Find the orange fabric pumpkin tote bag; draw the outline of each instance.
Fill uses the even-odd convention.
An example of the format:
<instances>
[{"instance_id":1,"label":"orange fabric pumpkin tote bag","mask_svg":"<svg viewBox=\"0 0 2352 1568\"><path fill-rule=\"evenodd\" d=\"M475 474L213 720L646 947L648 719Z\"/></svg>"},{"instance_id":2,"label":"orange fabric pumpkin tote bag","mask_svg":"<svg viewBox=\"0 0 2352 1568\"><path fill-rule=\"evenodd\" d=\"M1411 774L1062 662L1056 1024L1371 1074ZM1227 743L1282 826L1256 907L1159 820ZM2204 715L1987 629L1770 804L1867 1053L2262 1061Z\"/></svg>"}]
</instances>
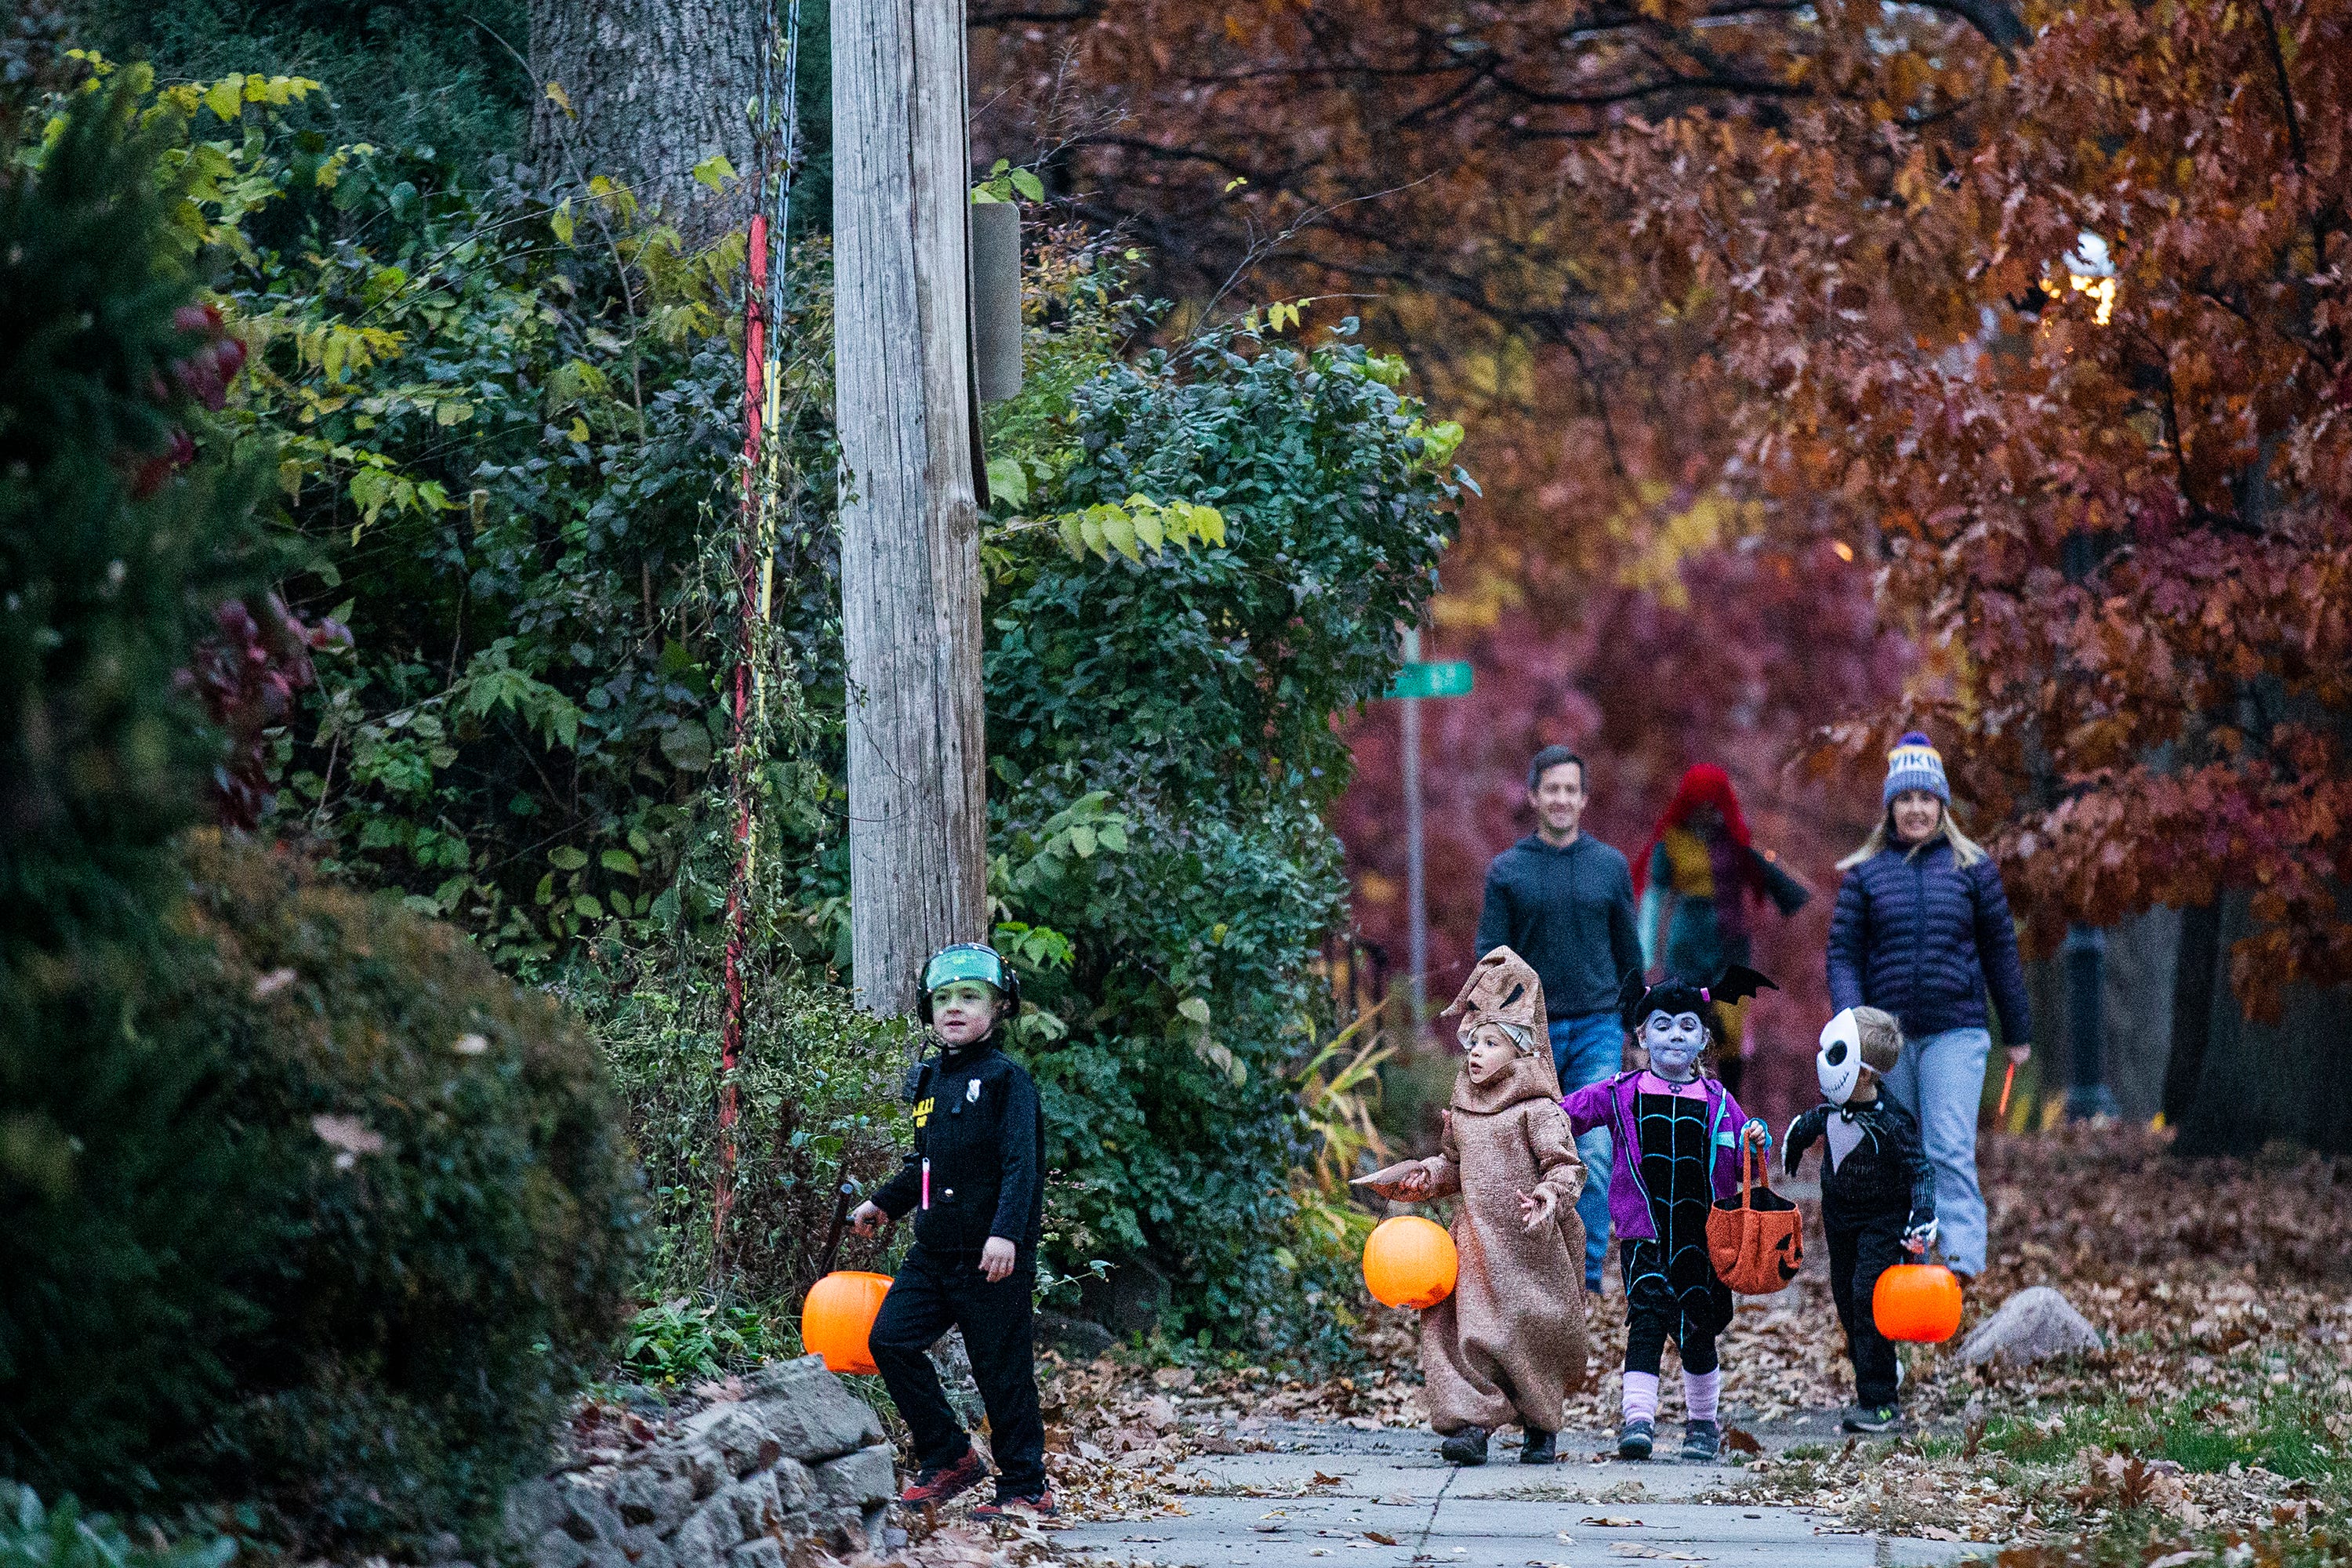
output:
<instances>
[{"instance_id":1,"label":"orange fabric pumpkin tote bag","mask_svg":"<svg viewBox=\"0 0 2352 1568\"><path fill-rule=\"evenodd\" d=\"M1743 1147L1742 1184L1739 1197L1718 1200L1706 1218L1709 1258L1717 1275L1732 1291L1744 1295L1764 1295L1782 1290L1798 1273L1802 1258L1802 1217L1795 1204L1771 1191L1768 1163L1751 1148ZM1764 1178L1759 1187L1753 1179L1760 1165Z\"/></svg>"}]
</instances>

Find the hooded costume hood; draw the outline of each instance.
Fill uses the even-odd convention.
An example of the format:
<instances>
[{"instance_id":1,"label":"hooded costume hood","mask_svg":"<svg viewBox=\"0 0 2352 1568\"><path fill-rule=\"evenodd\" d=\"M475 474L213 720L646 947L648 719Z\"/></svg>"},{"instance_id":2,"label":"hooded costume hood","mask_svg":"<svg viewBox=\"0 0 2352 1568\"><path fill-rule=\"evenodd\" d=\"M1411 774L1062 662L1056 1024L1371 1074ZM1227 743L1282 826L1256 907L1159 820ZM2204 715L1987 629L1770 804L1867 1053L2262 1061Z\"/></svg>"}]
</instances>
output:
<instances>
[{"instance_id":1,"label":"hooded costume hood","mask_svg":"<svg viewBox=\"0 0 2352 1568\"><path fill-rule=\"evenodd\" d=\"M1493 1114L1527 1100L1559 1100L1561 1092L1550 1052L1541 981L1530 965L1508 947L1497 947L1475 965L1458 995L1441 1016L1463 1016L1457 1035L1465 1047L1481 1035L1499 1034L1517 1049L1508 1069L1482 1085L1472 1081L1466 1062L1458 1074L1449 1106L1470 1114Z\"/></svg>"}]
</instances>

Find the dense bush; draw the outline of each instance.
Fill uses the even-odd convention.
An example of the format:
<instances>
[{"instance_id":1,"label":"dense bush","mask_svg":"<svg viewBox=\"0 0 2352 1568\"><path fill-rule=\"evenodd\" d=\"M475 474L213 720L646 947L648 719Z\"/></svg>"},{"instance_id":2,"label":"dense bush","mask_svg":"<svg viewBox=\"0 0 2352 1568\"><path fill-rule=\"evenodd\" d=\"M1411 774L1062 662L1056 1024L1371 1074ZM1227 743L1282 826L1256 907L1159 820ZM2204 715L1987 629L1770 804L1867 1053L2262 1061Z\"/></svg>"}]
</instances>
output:
<instances>
[{"instance_id":1,"label":"dense bush","mask_svg":"<svg viewBox=\"0 0 2352 1568\"><path fill-rule=\"evenodd\" d=\"M222 1568L235 1557L235 1543L224 1538L198 1543L167 1544L133 1542L115 1521L103 1515L86 1515L70 1498L47 1509L33 1489L0 1479L0 1568Z\"/></svg>"},{"instance_id":2,"label":"dense bush","mask_svg":"<svg viewBox=\"0 0 2352 1568\"><path fill-rule=\"evenodd\" d=\"M288 1205L275 1265L248 1292L268 1317L233 1344L236 1398L189 1450L215 1496L256 1498L277 1506L289 1535L314 1548L419 1541L444 1528L481 1535L494 1523L504 1489L541 1458L572 1393L607 1364L635 1270L636 1184L595 1051L576 1018L551 998L514 986L454 928L300 872L287 857L197 840L192 926L212 960L184 1002L180 1033L240 1067L226 1110L249 1137L268 1143Z\"/></svg>"},{"instance_id":3,"label":"dense bush","mask_svg":"<svg viewBox=\"0 0 2352 1568\"><path fill-rule=\"evenodd\" d=\"M28 25L0 73L0 1472L122 1496L137 1489L154 1434L198 1422L228 1381L219 1348L255 1315L236 1284L275 1239L265 1227L222 1223L255 1203L264 1175L215 1120L222 1066L151 1026L185 951L163 921L180 883L171 837L196 814L213 747L172 688L214 604L239 578L251 488L215 463L168 475L177 423L199 412L172 371L199 342L173 319L194 290L167 236L175 184L157 177L173 127L142 122L135 91L81 95L36 170L18 153L44 127L44 95L72 87L71 63Z\"/></svg>"},{"instance_id":4,"label":"dense bush","mask_svg":"<svg viewBox=\"0 0 2352 1568\"><path fill-rule=\"evenodd\" d=\"M271 563L248 521L257 486L242 466L201 458L222 445L205 411L224 364L208 314L187 304L206 235L182 223L216 171L183 156L185 105L152 100L142 71L80 89L62 58L16 39L0 98L0 1472L120 1511L235 1506L242 1526L305 1550L410 1550L446 1528L486 1538L506 1485L539 1460L565 1400L610 1352L635 1262L635 1195L595 1053L572 1016L500 975L461 935L399 906L312 880L266 851L176 837L238 761L199 711L198 698L250 739L243 701L289 695L285 679L216 679L223 656L275 675L235 590ZM48 1522L75 1551L105 1545L62 1510Z\"/></svg>"},{"instance_id":5,"label":"dense bush","mask_svg":"<svg viewBox=\"0 0 2352 1568\"><path fill-rule=\"evenodd\" d=\"M1316 957L1345 919L1346 879L1324 814L1349 775L1332 715L1379 694L1395 667L1398 626L1416 618L1449 534L1455 482L1444 468L1459 429L1428 429L1395 387L1404 367L1354 342L1349 327L1296 345L1251 319L1170 351L1109 363L1071 391L1066 443L1044 464L1047 505L1082 510L1139 495L1217 508L1223 538L1138 552L1032 547L1016 555L990 595L989 725L999 839L1016 839L1049 813L1097 795L1124 817L1126 847L1028 889L1024 914L1072 938L1069 972L1042 976L1034 994L1068 1021L1069 1038L1034 1057L1057 1156L1085 1178L1071 1207L1073 1238L1110 1255L1146 1258L1176 1281L1186 1328L1265 1338L1305 1248L1278 1247L1292 1230L1288 1173L1316 1152L1289 1079L1332 1020Z\"/></svg>"},{"instance_id":6,"label":"dense bush","mask_svg":"<svg viewBox=\"0 0 2352 1568\"><path fill-rule=\"evenodd\" d=\"M751 1045L737 1075L740 1111L735 1203L729 1229L728 1262L756 1295L780 1295L814 1279L841 1179L869 1184L896 1167L898 1132L896 1095L912 1034L904 1025L857 1014L842 987L826 984L772 940L753 946L747 967L745 1036ZM689 1289L711 1279L712 1195L719 1155L716 1113L722 1075L717 1048L721 993L718 976L690 960L663 964L659 953L614 954L616 986L595 984L581 998L593 1011L646 1168L656 1248L647 1283L660 1293ZM844 1234L841 1267L866 1267L881 1257L877 1246Z\"/></svg>"}]
</instances>

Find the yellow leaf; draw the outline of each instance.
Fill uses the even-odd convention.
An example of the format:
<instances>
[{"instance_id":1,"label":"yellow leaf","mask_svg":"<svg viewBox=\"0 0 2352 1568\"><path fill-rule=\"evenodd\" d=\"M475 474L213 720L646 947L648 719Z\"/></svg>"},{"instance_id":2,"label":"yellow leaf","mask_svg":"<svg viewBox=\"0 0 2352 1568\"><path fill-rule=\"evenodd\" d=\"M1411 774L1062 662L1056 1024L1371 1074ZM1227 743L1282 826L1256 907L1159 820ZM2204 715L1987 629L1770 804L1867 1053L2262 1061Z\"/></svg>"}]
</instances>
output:
<instances>
[{"instance_id":1,"label":"yellow leaf","mask_svg":"<svg viewBox=\"0 0 2352 1568\"><path fill-rule=\"evenodd\" d=\"M572 422L568 434L572 441L584 444L590 440L591 433L583 419L576 416Z\"/></svg>"},{"instance_id":2,"label":"yellow leaf","mask_svg":"<svg viewBox=\"0 0 2352 1568\"><path fill-rule=\"evenodd\" d=\"M1086 546L1106 562L1108 558L1108 552L1106 546L1103 525L1091 512L1101 509L1091 509L1089 513L1079 516L1078 524L1081 536Z\"/></svg>"},{"instance_id":3,"label":"yellow leaf","mask_svg":"<svg viewBox=\"0 0 2352 1568\"><path fill-rule=\"evenodd\" d=\"M1074 559L1082 559L1086 547L1080 519L1075 514L1067 514L1060 520L1060 536L1066 548Z\"/></svg>"},{"instance_id":4,"label":"yellow leaf","mask_svg":"<svg viewBox=\"0 0 2352 1568\"><path fill-rule=\"evenodd\" d=\"M545 95L548 100L556 103L569 118L576 120L577 116L568 95L559 82L551 79L545 85Z\"/></svg>"},{"instance_id":5,"label":"yellow leaf","mask_svg":"<svg viewBox=\"0 0 2352 1568\"><path fill-rule=\"evenodd\" d=\"M1137 544L1137 529L1133 519L1124 512L1118 512L1102 522L1102 533L1108 543L1131 561L1139 563L1140 558Z\"/></svg>"},{"instance_id":6,"label":"yellow leaf","mask_svg":"<svg viewBox=\"0 0 2352 1568\"><path fill-rule=\"evenodd\" d=\"M244 94L244 79L240 77L227 77L214 84L205 94L204 101L215 116L225 121L239 118Z\"/></svg>"},{"instance_id":7,"label":"yellow leaf","mask_svg":"<svg viewBox=\"0 0 2352 1568\"><path fill-rule=\"evenodd\" d=\"M1165 537L1160 509L1147 508L1136 510L1133 519L1134 533L1143 545L1156 552L1163 547Z\"/></svg>"}]
</instances>

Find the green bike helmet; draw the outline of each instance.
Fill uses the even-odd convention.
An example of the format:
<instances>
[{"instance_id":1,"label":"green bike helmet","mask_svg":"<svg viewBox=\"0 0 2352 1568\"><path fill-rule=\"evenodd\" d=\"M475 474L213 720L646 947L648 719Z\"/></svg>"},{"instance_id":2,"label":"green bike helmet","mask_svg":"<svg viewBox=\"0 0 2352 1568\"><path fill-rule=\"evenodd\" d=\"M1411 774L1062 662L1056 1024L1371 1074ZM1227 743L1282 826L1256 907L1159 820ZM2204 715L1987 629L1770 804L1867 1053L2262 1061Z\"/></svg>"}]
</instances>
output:
<instances>
[{"instance_id":1,"label":"green bike helmet","mask_svg":"<svg viewBox=\"0 0 2352 1568\"><path fill-rule=\"evenodd\" d=\"M995 950L984 943L964 942L949 945L934 955L925 966L919 992L918 1013L927 1024L932 1017L930 993L939 987L962 981L975 981L993 987L1003 1000L1007 1018L1019 1007L1019 984L1017 975Z\"/></svg>"}]
</instances>

